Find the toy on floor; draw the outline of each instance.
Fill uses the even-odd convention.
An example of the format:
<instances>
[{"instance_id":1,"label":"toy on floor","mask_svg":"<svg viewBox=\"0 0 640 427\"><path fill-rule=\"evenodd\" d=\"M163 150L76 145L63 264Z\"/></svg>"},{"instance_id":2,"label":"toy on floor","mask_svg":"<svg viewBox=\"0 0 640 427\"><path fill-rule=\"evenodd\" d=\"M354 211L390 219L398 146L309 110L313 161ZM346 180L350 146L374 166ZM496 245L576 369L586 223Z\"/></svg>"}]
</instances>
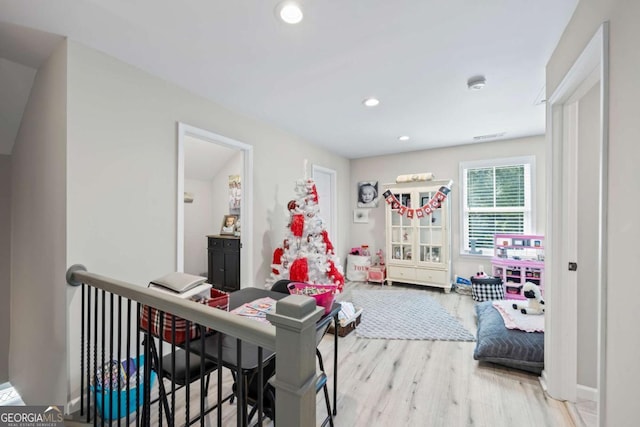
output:
<instances>
[{"instance_id":1,"label":"toy on floor","mask_svg":"<svg viewBox=\"0 0 640 427\"><path fill-rule=\"evenodd\" d=\"M526 282L523 288L523 295L529 300L524 303L516 303L512 304L512 307L517 310L519 310L524 314L543 314L545 311L544 301L542 297L541 292L538 286L531 282Z\"/></svg>"},{"instance_id":2,"label":"toy on floor","mask_svg":"<svg viewBox=\"0 0 640 427\"><path fill-rule=\"evenodd\" d=\"M476 273L474 277L477 278L488 278L489 276L484 272L484 268L483 265L479 265L478 267L478 271Z\"/></svg>"}]
</instances>

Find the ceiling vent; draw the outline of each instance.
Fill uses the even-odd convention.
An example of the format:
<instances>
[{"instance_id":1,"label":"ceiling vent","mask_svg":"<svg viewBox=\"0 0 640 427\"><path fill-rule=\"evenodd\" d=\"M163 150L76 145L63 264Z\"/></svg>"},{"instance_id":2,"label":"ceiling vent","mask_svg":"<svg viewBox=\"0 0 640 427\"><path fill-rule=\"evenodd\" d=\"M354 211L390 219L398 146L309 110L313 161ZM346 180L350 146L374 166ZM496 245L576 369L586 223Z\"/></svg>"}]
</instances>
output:
<instances>
[{"instance_id":1,"label":"ceiling vent","mask_svg":"<svg viewBox=\"0 0 640 427\"><path fill-rule=\"evenodd\" d=\"M475 136L473 138L474 141L481 141L499 138L504 136L505 134L505 132L500 132L502 133L489 134L485 135Z\"/></svg>"},{"instance_id":2,"label":"ceiling vent","mask_svg":"<svg viewBox=\"0 0 640 427\"><path fill-rule=\"evenodd\" d=\"M485 77L481 75L470 77L467 82L468 89L473 90L479 90L483 89L486 85L486 79Z\"/></svg>"}]
</instances>

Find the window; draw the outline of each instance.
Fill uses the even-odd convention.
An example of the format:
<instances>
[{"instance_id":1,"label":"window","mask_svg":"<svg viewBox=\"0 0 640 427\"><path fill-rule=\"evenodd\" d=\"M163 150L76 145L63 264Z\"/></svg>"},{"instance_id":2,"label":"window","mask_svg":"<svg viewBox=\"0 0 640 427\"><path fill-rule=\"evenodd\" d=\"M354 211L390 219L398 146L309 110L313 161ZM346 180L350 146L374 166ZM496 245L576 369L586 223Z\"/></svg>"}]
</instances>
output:
<instances>
[{"instance_id":1,"label":"window","mask_svg":"<svg viewBox=\"0 0 640 427\"><path fill-rule=\"evenodd\" d=\"M533 227L532 209L533 191L532 178L535 165L535 156L499 159L483 161L465 162L460 163L460 181L462 185L462 195L461 254L493 255L493 236L497 233L516 233L531 234Z\"/></svg>"}]
</instances>

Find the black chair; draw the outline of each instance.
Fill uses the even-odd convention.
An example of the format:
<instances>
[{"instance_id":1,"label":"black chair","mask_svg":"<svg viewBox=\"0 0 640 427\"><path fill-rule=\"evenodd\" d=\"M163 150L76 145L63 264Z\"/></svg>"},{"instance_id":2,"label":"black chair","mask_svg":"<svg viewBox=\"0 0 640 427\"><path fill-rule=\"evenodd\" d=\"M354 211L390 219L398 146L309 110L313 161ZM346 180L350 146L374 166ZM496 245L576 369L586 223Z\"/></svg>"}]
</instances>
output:
<instances>
[{"instance_id":1,"label":"black chair","mask_svg":"<svg viewBox=\"0 0 640 427\"><path fill-rule=\"evenodd\" d=\"M202 359L191 351L187 362L187 351L180 348L175 349L174 355L170 353L162 357L162 364L158 358L158 353L153 339L151 339L152 365L152 369L157 372L160 379L159 384L159 397L154 402L159 400L165 409L165 414L168 424L171 424L170 417L174 417L170 409L168 399L172 392L166 390L162 379L167 379L178 386L173 390L177 391L193 382L201 379L205 381L204 392L200 399L206 399L210 380L210 374L218 368L217 364L208 359ZM189 425L197 421L200 417L196 417L189 421ZM206 410L204 414L208 413L217 407L217 405ZM202 378L200 374L204 374L207 377Z\"/></svg>"},{"instance_id":2,"label":"black chair","mask_svg":"<svg viewBox=\"0 0 640 427\"><path fill-rule=\"evenodd\" d=\"M162 369L161 376L173 382L178 386L182 387L201 378L201 358L197 355L193 353L189 353L189 359L188 364L186 358L187 352L183 349L177 349L175 352L175 373L172 367L172 354L165 355L162 360ZM217 364L205 358L204 361L204 374L206 375L205 396L208 389L210 374L217 369Z\"/></svg>"},{"instance_id":3,"label":"black chair","mask_svg":"<svg viewBox=\"0 0 640 427\"><path fill-rule=\"evenodd\" d=\"M287 286L294 281L286 279L282 279L280 280L279 280L273 284L270 290L274 292L289 294L289 290Z\"/></svg>"},{"instance_id":4,"label":"black chair","mask_svg":"<svg viewBox=\"0 0 640 427\"><path fill-rule=\"evenodd\" d=\"M327 416L322 423L322 427L328 423L333 427L333 419L327 383L327 377L324 368L323 358L319 350L316 347L316 352L320 373L317 378L316 383L316 393L323 389L327 411ZM275 406L275 389L268 380L263 386L263 413L275 422L276 409ZM248 383L248 390L249 402L252 406L249 416L249 422L258 410L257 400L258 392L258 382L257 375ZM326 316L317 323L316 328L316 343L318 345L326 333L331 323L332 317ZM282 279L272 284L271 291L289 294L289 290L287 286L294 281L286 279ZM275 359L272 359L263 369L263 378L269 379L275 374Z\"/></svg>"}]
</instances>

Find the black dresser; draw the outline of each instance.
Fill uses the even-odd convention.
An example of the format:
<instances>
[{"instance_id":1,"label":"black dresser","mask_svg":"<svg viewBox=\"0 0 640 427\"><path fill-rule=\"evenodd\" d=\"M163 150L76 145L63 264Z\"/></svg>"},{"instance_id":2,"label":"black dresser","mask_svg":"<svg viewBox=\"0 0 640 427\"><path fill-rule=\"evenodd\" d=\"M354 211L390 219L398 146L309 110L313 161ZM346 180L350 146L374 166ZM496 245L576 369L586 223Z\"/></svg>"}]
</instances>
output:
<instances>
[{"instance_id":1,"label":"black dresser","mask_svg":"<svg viewBox=\"0 0 640 427\"><path fill-rule=\"evenodd\" d=\"M241 245L239 237L214 235L212 236L207 236L208 246L208 281L213 287L226 292L232 292L240 289L240 251Z\"/></svg>"}]
</instances>

